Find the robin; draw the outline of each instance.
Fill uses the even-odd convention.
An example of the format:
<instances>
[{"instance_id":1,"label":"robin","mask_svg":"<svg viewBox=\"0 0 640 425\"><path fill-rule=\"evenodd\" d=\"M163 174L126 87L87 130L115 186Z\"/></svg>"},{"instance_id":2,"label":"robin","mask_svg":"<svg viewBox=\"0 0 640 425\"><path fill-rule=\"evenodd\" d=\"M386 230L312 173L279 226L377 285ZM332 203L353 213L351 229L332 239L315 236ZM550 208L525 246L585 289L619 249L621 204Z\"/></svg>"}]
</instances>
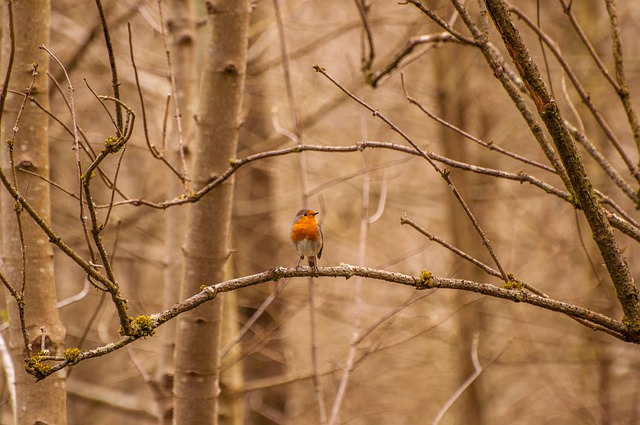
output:
<instances>
[{"instance_id":1,"label":"robin","mask_svg":"<svg viewBox=\"0 0 640 425\"><path fill-rule=\"evenodd\" d=\"M310 209L301 209L297 214L293 222L291 229L291 241L300 258L296 267L299 267L301 260L308 256L309 266L317 273L317 259L321 258L323 246L323 236L321 228L316 219L317 212Z\"/></svg>"}]
</instances>

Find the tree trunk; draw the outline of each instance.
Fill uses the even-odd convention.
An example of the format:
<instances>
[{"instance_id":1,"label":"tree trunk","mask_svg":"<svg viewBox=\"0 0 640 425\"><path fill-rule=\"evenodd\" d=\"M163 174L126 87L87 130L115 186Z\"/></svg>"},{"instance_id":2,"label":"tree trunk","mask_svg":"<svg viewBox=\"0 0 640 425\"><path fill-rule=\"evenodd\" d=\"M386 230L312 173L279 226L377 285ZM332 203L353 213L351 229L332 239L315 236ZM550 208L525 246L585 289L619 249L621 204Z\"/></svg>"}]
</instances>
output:
<instances>
[{"instance_id":1,"label":"tree trunk","mask_svg":"<svg viewBox=\"0 0 640 425\"><path fill-rule=\"evenodd\" d=\"M207 4L209 31L199 91L199 108L194 156L193 187L197 189L228 167L229 162L236 154L247 57L247 37L250 7L248 0L238 1L226 0ZM178 325L176 345L176 370L174 386L175 407L174 424L217 424L218 411L219 375L219 345L221 329L221 300L217 299L181 316ZM233 192L233 178L205 196L189 209L189 224L185 252L185 270L182 297L197 293L202 285L222 281L229 254L228 244Z\"/></svg>"},{"instance_id":2,"label":"tree trunk","mask_svg":"<svg viewBox=\"0 0 640 425\"><path fill-rule=\"evenodd\" d=\"M435 53L435 68L438 85L437 99L440 117L462 128L468 128L468 106L471 102L467 80L472 56L462 54L454 57L449 51L440 50ZM467 293L456 293L454 302L460 310L456 317L458 345L454 359L457 376L456 384L461 384L475 372L470 355L474 333L481 331L483 318L482 304L478 303L467 305L476 295ZM460 204L451 194L448 198L448 221L453 245L470 254L475 258L483 258L484 252L480 243L480 238ZM484 395L481 386L476 382L469 386L461 396L452 412L460 423L473 423L479 425L485 424ZM473 153L468 141L459 134L441 126L440 134L446 156L465 162L472 162ZM474 191L481 187L477 176L471 173L457 173L453 169L452 178L461 194L473 210L476 217L484 224L483 212L474 201ZM485 277L480 269L470 263L462 262L456 269L457 277L482 281Z\"/></svg>"},{"instance_id":3,"label":"tree trunk","mask_svg":"<svg viewBox=\"0 0 640 425\"><path fill-rule=\"evenodd\" d=\"M233 263L236 275L243 276L269 269L275 265L274 253L278 252L281 243L277 236L281 230L276 224L275 210L271 208L253 208L254 205L267 205L277 198L275 174L271 168L258 164L248 164L238 175L238 183L235 188L233 246L240 255L235 256ZM238 149L240 158L271 148L270 140L274 136L271 118L271 107L274 103L274 95L267 71L253 74L249 69L246 84L250 88L245 96L244 121ZM274 359L269 353L282 353L286 350L280 337L260 342L247 338L234 346L240 353L228 352L222 363L233 362L240 364L236 359L242 354L243 377L250 383L254 380L279 377L286 373L286 365L282 359ZM285 417L286 390L281 385L238 394L236 400L248 406L244 421L255 425L273 425L278 422L272 418ZM266 299L272 294L277 286L269 285L238 293L239 303L243 308L240 312L240 323L244 323L255 314ZM268 308L268 314L261 314L254 326L261 329L277 326L275 318L283 315L282 304L273 301ZM261 22L273 19L273 2L259 2L251 12L251 25L260 28ZM279 55L276 42L251 61L257 61L260 57ZM253 34L253 42L262 39L271 28L264 26L261 32ZM262 348L258 350L252 349L241 352L242 345L256 347L259 343Z\"/></svg>"},{"instance_id":4,"label":"tree trunk","mask_svg":"<svg viewBox=\"0 0 640 425\"><path fill-rule=\"evenodd\" d=\"M165 153L169 162L178 170L187 173L188 169L183 171L183 158L186 163L188 153L186 146L193 132L193 110L197 79L195 57L195 23L194 2L190 0L171 0L166 3L166 27L169 37L169 49L171 61L171 69L175 83L175 90L173 102L174 110L181 115L174 117L174 129L169 136L168 149ZM175 207L167 210L165 219L163 307L168 308L180 299L180 287L184 271L183 247L187 228L187 207ZM161 342L159 363L156 376L161 390L159 402L160 423L167 425L173 422L173 402L172 391L173 387L176 320L163 325L160 335ZM170 199L184 193L185 188L176 174L167 170L167 198Z\"/></svg>"},{"instance_id":5,"label":"tree trunk","mask_svg":"<svg viewBox=\"0 0 640 425\"><path fill-rule=\"evenodd\" d=\"M2 272L13 286L24 298L25 323L35 355L44 347L52 355L63 355L65 332L57 311L52 248L46 236L26 214L18 214L22 230L23 245L21 239L14 200L6 190L2 190ZM48 116L31 104L26 104L17 124L16 120L24 97L18 94L9 93L2 116L1 137L3 141L1 148L2 171L12 180L10 152L5 141L12 139L16 174L17 188L46 222L51 224L50 203L50 186L46 181L21 170L49 178L48 127ZM15 420L17 424L66 424L65 373L59 373L39 383L25 371L24 364L26 352L17 304L13 297L6 297L9 311L9 344L15 372ZM26 0L13 3L16 48L9 90L24 94L34 81L33 70L36 63L38 73L30 93L43 107L48 108L48 87L46 74L49 63L49 56L37 46L49 44L49 25L50 5L48 0ZM5 10L3 23L2 64L3 75L7 68L11 45L8 28L9 13ZM40 343L45 331L45 344ZM26 265L26 271L23 265L23 252Z\"/></svg>"}]
</instances>

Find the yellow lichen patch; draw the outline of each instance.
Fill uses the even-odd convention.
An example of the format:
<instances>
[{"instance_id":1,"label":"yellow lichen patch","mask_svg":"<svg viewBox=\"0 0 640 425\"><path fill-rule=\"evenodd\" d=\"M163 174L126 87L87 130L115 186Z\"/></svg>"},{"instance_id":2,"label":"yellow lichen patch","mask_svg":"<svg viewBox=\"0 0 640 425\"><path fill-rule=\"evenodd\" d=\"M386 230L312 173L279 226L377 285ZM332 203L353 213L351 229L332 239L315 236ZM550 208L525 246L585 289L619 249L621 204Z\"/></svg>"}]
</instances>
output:
<instances>
[{"instance_id":1,"label":"yellow lichen patch","mask_svg":"<svg viewBox=\"0 0 640 425\"><path fill-rule=\"evenodd\" d=\"M118 138L114 136L109 136L105 141L105 147L108 153L116 153L124 146L126 141L122 138Z\"/></svg>"},{"instance_id":2,"label":"yellow lichen patch","mask_svg":"<svg viewBox=\"0 0 640 425\"><path fill-rule=\"evenodd\" d=\"M503 285L501 286L505 289L524 289L524 283L520 282L519 280L514 278L512 274L508 275L509 281Z\"/></svg>"},{"instance_id":3,"label":"yellow lichen patch","mask_svg":"<svg viewBox=\"0 0 640 425\"><path fill-rule=\"evenodd\" d=\"M130 318L130 336L140 338L144 338L149 336L153 336L155 332L156 325L154 321L150 316L146 315L142 315L135 318ZM124 331L121 326L118 332L122 335L124 335Z\"/></svg>"},{"instance_id":4,"label":"yellow lichen patch","mask_svg":"<svg viewBox=\"0 0 640 425\"><path fill-rule=\"evenodd\" d=\"M155 325L153 321L150 316L146 315L142 315L135 318L131 323L131 327L133 335L142 337L153 336L155 329Z\"/></svg>"},{"instance_id":5,"label":"yellow lichen patch","mask_svg":"<svg viewBox=\"0 0 640 425\"><path fill-rule=\"evenodd\" d=\"M433 285L433 274L423 269L420 274L420 280L419 282L416 286L417 289L424 289L431 288Z\"/></svg>"},{"instance_id":6,"label":"yellow lichen patch","mask_svg":"<svg viewBox=\"0 0 640 425\"><path fill-rule=\"evenodd\" d=\"M35 377L38 381L46 377L51 374L51 366L48 365L42 362L43 354L39 353L25 360L24 365L25 371Z\"/></svg>"},{"instance_id":7,"label":"yellow lichen patch","mask_svg":"<svg viewBox=\"0 0 640 425\"><path fill-rule=\"evenodd\" d=\"M72 348L65 349L64 356L68 361L74 361L82 351L79 348L75 347Z\"/></svg>"}]
</instances>

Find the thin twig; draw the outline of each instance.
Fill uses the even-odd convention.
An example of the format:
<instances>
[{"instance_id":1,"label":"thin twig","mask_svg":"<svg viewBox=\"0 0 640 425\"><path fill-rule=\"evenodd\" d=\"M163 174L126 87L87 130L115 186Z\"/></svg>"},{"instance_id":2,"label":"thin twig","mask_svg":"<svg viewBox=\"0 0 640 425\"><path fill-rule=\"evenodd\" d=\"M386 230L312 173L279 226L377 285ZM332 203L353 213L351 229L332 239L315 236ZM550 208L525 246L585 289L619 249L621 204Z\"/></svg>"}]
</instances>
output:
<instances>
[{"instance_id":1,"label":"thin twig","mask_svg":"<svg viewBox=\"0 0 640 425\"><path fill-rule=\"evenodd\" d=\"M310 350L312 374L312 383L318 410L318 418L321 425L325 424L327 420L326 403L324 397L324 392L319 369L318 358L317 327L316 321L317 315L315 305L315 301L317 298L315 292L316 289L314 276L310 276L308 284L308 289L310 329L309 328L311 339L310 346Z\"/></svg>"},{"instance_id":2,"label":"thin twig","mask_svg":"<svg viewBox=\"0 0 640 425\"><path fill-rule=\"evenodd\" d=\"M368 13L369 6L366 5L365 0L354 0L359 16L361 20L365 36L366 43L363 41L361 64L362 71L366 72L370 69L375 57L375 50L372 30L367 13Z\"/></svg>"},{"instance_id":3,"label":"thin twig","mask_svg":"<svg viewBox=\"0 0 640 425\"><path fill-rule=\"evenodd\" d=\"M425 229L418 225L412 220L405 216L401 217L401 224L408 224L426 237L442 246L467 261L482 269L486 273L492 276L502 279L501 273L493 269L479 260L468 254L429 232ZM526 283L518 281L512 274L508 274L510 282L517 282L517 284L521 284L526 289L537 295L548 298L548 295Z\"/></svg>"},{"instance_id":4,"label":"thin twig","mask_svg":"<svg viewBox=\"0 0 640 425\"><path fill-rule=\"evenodd\" d=\"M437 15L430 9L425 6L418 0L407 0L406 3L412 4L425 14L445 30L462 43L474 46L477 45L477 41L464 35L457 31L446 21Z\"/></svg>"},{"instance_id":5,"label":"thin twig","mask_svg":"<svg viewBox=\"0 0 640 425\"><path fill-rule=\"evenodd\" d=\"M68 73L72 73L87 56L87 50L93 47L96 37L100 34L102 27L102 22L96 22L86 34L79 40L80 37L76 38L77 43L72 47L74 49L69 56L69 60L65 60L65 67ZM110 26L112 28L118 28L121 24L130 20L135 15L140 13L140 6L145 0L136 0L134 7L129 7L119 16L112 19ZM55 76L50 77L55 80ZM49 94L51 95L52 91L50 90Z\"/></svg>"},{"instance_id":6,"label":"thin twig","mask_svg":"<svg viewBox=\"0 0 640 425\"><path fill-rule=\"evenodd\" d=\"M86 244L93 262L96 260L90 241L89 232L89 228L84 210L85 203L83 198L82 181L82 165L80 157L80 142L77 118L74 99L74 88L67 71L65 67L59 59L45 46L41 44L40 48L46 51L58 64L62 70L68 85L67 87L69 96L67 105L72 118L72 122L73 148L75 156L76 174L78 187L79 209L79 219L81 223ZM63 97L67 103L67 97L63 96Z\"/></svg>"},{"instance_id":7,"label":"thin twig","mask_svg":"<svg viewBox=\"0 0 640 425\"><path fill-rule=\"evenodd\" d=\"M166 57L172 96L174 100L174 114L178 139L178 152L181 163L180 175L185 190L188 190L190 181L186 154L187 146L184 139L184 134L182 126L182 113L180 107L180 103L182 100L178 95L177 87L170 50L167 44L167 39L162 4L162 0L158 0L158 8L162 38Z\"/></svg>"},{"instance_id":8,"label":"thin twig","mask_svg":"<svg viewBox=\"0 0 640 425\"><path fill-rule=\"evenodd\" d=\"M340 409L345 398L347 389L352 373L356 366L356 356L358 348L358 343L361 339L361 333L363 302L363 288L364 282L362 277L357 277L355 281L354 288L353 316L351 338L347 355L338 387L331 410L328 425L335 425L339 420ZM376 218L370 214L371 177L370 170L363 174L363 179L361 194L361 207L358 250L358 263L365 264L367 257L367 244L369 226L381 216L381 212L374 214ZM360 114L361 130L361 136L365 139L367 135L364 114L361 110ZM379 197L377 212L383 210L386 203L386 195L381 194ZM367 163L367 156L362 156L365 171L370 168ZM386 185L383 179L383 184L385 189L381 189L386 193Z\"/></svg>"},{"instance_id":9,"label":"thin twig","mask_svg":"<svg viewBox=\"0 0 640 425\"><path fill-rule=\"evenodd\" d=\"M597 67L605 78L617 92L619 89L618 85L609 72L585 33L574 14L572 8L574 1L570 0L568 4L566 0L559 0L562 5L563 9L576 33L594 61Z\"/></svg>"},{"instance_id":10,"label":"thin twig","mask_svg":"<svg viewBox=\"0 0 640 425\"><path fill-rule=\"evenodd\" d=\"M389 311L377 319L374 323L370 325L365 329L361 331L358 339L353 342L354 344L359 345L370 335L379 327L410 306L426 297L431 296L437 292L435 290L419 295L414 294L406 301L400 304Z\"/></svg>"},{"instance_id":11,"label":"thin twig","mask_svg":"<svg viewBox=\"0 0 640 425\"><path fill-rule=\"evenodd\" d=\"M551 93L555 95L553 87L553 81L551 77L551 70L549 65L545 47L544 43L540 37L538 37L538 41L542 55L542 58L547 76L547 80L549 87ZM537 27L541 29L542 23L541 25L540 12L540 0L536 0L536 23Z\"/></svg>"},{"instance_id":12,"label":"thin twig","mask_svg":"<svg viewBox=\"0 0 640 425\"><path fill-rule=\"evenodd\" d=\"M527 93L521 79L508 65L497 48L489 41L486 22L481 22L482 28L478 27L475 22L461 2L457 0L452 0L454 6L474 38L474 45L480 49L487 62L520 113L543 152L563 182L566 188L572 188L565 169L557 154L521 95ZM422 6L418 8L433 19L434 13ZM415 5L415 1L410 2ZM481 10L485 10L484 5Z\"/></svg>"},{"instance_id":13,"label":"thin twig","mask_svg":"<svg viewBox=\"0 0 640 425\"><path fill-rule=\"evenodd\" d=\"M108 139L105 143L105 147L81 176L81 180L91 225L90 230L91 237L98 251L99 256L106 273L106 279L99 280L110 294L118 312L121 326L124 334L130 334L130 325L126 302L121 295L105 248L100 234L106 225L109 215L114 203L110 202L105 223L99 224L95 205L91 191L91 183L94 171L107 156L120 150L125 146L131 136L135 121L135 113L117 98L108 96L98 96L92 91L104 106L103 100L113 101L126 110L126 121L119 131L120 137L114 140ZM114 181L114 191L117 186ZM96 260L92 259L92 265ZM111 197L113 201L113 191Z\"/></svg>"},{"instance_id":14,"label":"thin twig","mask_svg":"<svg viewBox=\"0 0 640 425\"><path fill-rule=\"evenodd\" d=\"M18 311L20 327L22 334L25 353L27 357L31 356L32 349L28 330L26 325L25 310L26 299L24 298L27 284L27 249L22 218L23 207L17 203L14 208L14 212L16 216L16 224L20 246L21 258L21 285L20 289L17 293L20 297L14 297ZM9 163L14 186L17 191L18 183L17 170L18 168L15 163L14 151L16 140L16 136L19 130L20 121L26 105L27 100L33 89L38 73L38 65L34 63L33 65L31 82L25 91L25 95L22 100L16 114L16 118L12 127L12 133L10 138L7 142L9 155Z\"/></svg>"},{"instance_id":15,"label":"thin twig","mask_svg":"<svg viewBox=\"0 0 640 425\"><path fill-rule=\"evenodd\" d=\"M308 289L310 328L310 348L312 375L312 383L318 410L318 418L321 425L326 423L327 418L326 407L318 363L318 349L316 323L315 296L315 282L311 278L308 283L309 287ZM290 115L293 125L293 134L295 137L295 143L299 145L302 144L302 129L299 118L293 90L292 77L286 40L279 0L273 0L274 11L280 46L280 52ZM302 205L308 205L308 168L305 155L299 155L299 175L302 197Z\"/></svg>"},{"instance_id":16,"label":"thin twig","mask_svg":"<svg viewBox=\"0 0 640 425\"><path fill-rule=\"evenodd\" d=\"M477 331L473 336L471 352L471 360L475 370L444 404L434 419L431 425L438 425L448 410L460 397L473 382L490 366L502 356L507 349L508 345L503 348L488 364L483 367L478 358L479 333Z\"/></svg>"},{"instance_id":17,"label":"thin twig","mask_svg":"<svg viewBox=\"0 0 640 425\"><path fill-rule=\"evenodd\" d=\"M461 258L471 263L488 274L495 277L501 278L501 273L485 264L479 260L461 250L435 235L418 225L411 219L405 215L403 215L400 220L401 225L407 224L432 241L435 242Z\"/></svg>"},{"instance_id":18,"label":"thin twig","mask_svg":"<svg viewBox=\"0 0 640 425\"><path fill-rule=\"evenodd\" d=\"M7 7L9 28L9 39L10 43L9 50L7 57L7 65L0 95L0 122L1 124L5 109L4 109L9 88L9 84L11 77L15 55L15 49L16 45L13 9L13 0L9 0L7 3Z\"/></svg>"},{"instance_id":19,"label":"thin twig","mask_svg":"<svg viewBox=\"0 0 640 425\"><path fill-rule=\"evenodd\" d=\"M94 97L96 98L109 117L109 118L116 129L116 134L120 134L120 130L118 129L117 124L111 113L107 107L105 103L101 98L101 96L96 93L91 86L86 78L82 78L85 83L85 84Z\"/></svg>"},{"instance_id":20,"label":"thin twig","mask_svg":"<svg viewBox=\"0 0 640 425\"><path fill-rule=\"evenodd\" d=\"M101 225L101 230L107 227L113 208L114 201L116 190L118 178L120 172L123 159L126 151L127 145L125 144L123 148L120 150L117 162L116 168L113 179L113 185L110 193L109 206L106 213L105 217Z\"/></svg>"},{"instance_id":21,"label":"thin twig","mask_svg":"<svg viewBox=\"0 0 640 425\"><path fill-rule=\"evenodd\" d=\"M287 285L287 281L283 283L277 282L273 290L269 296L265 299L259 307L246 322L234 338L231 339L220 351L220 357L224 357L242 338L251 328L256 321L263 315L266 310L277 298Z\"/></svg>"},{"instance_id":22,"label":"thin twig","mask_svg":"<svg viewBox=\"0 0 640 425\"><path fill-rule=\"evenodd\" d=\"M110 33L101 0L94 0L98 9L99 14L105 40L112 77L112 85L114 97L120 100L120 83L118 77L117 68L113 46L111 40ZM122 134L123 128L123 120L121 106L119 103L115 103L116 119L116 130L119 136Z\"/></svg>"},{"instance_id":23,"label":"thin twig","mask_svg":"<svg viewBox=\"0 0 640 425\"><path fill-rule=\"evenodd\" d=\"M389 62L379 70L371 73L367 77L367 82L374 87L378 86L383 78L391 74L394 70L401 69L401 65L406 65L412 61L404 60L414 51L416 47L427 44L431 47L437 48L446 42L460 42L447 32L442 33L416 36L410 38L402 48L396 52Z\"/></svg>"},{"instance_id":24,"label":"thin twig","mask_svg":"<svg viewBox=\"0 0 640 425\"><path fill-rule=\"evenodd\" d=\"M640 169L627 154L624 149L622 144L598 109L594 104L587 90L583 87L567 61L561 53L557 44L545 33L538 28L525 13L513 5L509 5L509 10L521 19L528 26L533 30L536 34L549 48L569 78L580 97L582 101L587 107L607 137L618 153L619 157L624 161L627 167L636 180L640 183Z\"/></svg>"},{"instance_id":25,"label":"thin twig","mask_svg":"<svg viewBox=\"0 0 640 425\"><path fill-rule=\"evenodd\" d=\"M37 178L58 189L76 200L80 201L80 197L76 194L66 189L59 184L49 178L46 177L27 169L18 167L18 169L22 172L29 175L33 176Z\"/></svg>"},{"instance_id":26,"label":"thin twig","mask_svg":"<svg viewBox=\"0 0 640 425\"><path fill-rule=\"evenodd\" d=\"M613 183L630 199L637 205L640 204L640 198L638 198L638 193L626 182L622 176L612 165L607 159L605 155L600 152L597 148L590 140L585 133L577 128L567 121L564 122L572 136L589 154L598 164L600 167Z\"/></svg>"},{"instance_id":27,"label":"thin twig","mask_svg":"<svg viewBox=\"0 0 640 425\"><path fill-rule=\"evenodd\" d=\"M504 281L508 283L509 279L489 241L476 218L459 192L450 177L448 169L441 169L427 153L421 148L403 131L390 120L376 109L372 107L348 90L332 77L328 73L325 69L315 64L314 69L321 74L352 99L370 111L373 115L381 120L410 144L431 166L445 181L453 193L456 199L461 206L482 240L485 247L493 259L501 273Z\"/></svg>"},{"instance_id":28,"label":"thin twig","mask_svg":"<svg viewBox=\"0 0 640 425\"><path fill-rule=\"evenodd\" d=\"M166 159L163 152L159 152L151 142L149 135L145 103L139 79L138 69L135 60L133 48L133 41L132 37L131 24L127 23L130 58L134 74L134 77L140 102L140 106L143 125L143 133L148 148L153 157L161 161L179 178L184 182L185 180L184 176ZM178 137L181 137L180 132Z\"/></svg>"},{"instance_id":29,"label":"thin twig","mask_svg":"<svg viewBox=\"0 0 640 425\"><path fill-rule=\"evenodd\" d=\"M33 221L47 236L50 242L57 246L60 250L83 269L90 277L103 284L108 285L111 283L105 277L98 272L95 265L85 260L66 244L59 235L55 233L49 225L11 183L8 177L4 171L0 169L0 180L13 199L27 212Z\"/></svg>"},{"instance_id":30,"label":"thin twig","mask_svg":"<svg viewBox=\"0 0 640 425\"><path fill-rule=\"evenodd\" d=\"M279 4L279 0L273 0L274 10L279 37L281 58L287 96L290 116L293 126L293 140L297 145L302 144L302 129L298 114L293 90L292 77L283 23ZM308 180L308 167L305 155L299 155L299 173L303 199L302 204L307 206Z\"/></svg>"},{"instance_id":31,"label":"thin twig","mask_svg":"<svg viewBox=\"0 0 640 425\"><path fill-rule=\"evenodd\" d=\"M68 127L65 123L63 123L59 117L53 114L41 104L33 96L29 96L29 100L52 119L58 123L70 136L74 136L73 130ZM80 146L87 155L90 161L94 161L97 155L96 154L83 131L78 124L78 132L81 138ZM109 189L113 188L113 184L99 166L95 169L99 174L100 178ZM116 192L124 199L128 199L128 197L116 185ZM64 98L68 109L69 109L69 104L63 93L61 93ZM93 94L98 97L96 93ZM53 83L57 85L57 82ZM17 93L21 95L23 93Z\"/></svg>"},{"instance_id":32,"label":"thin twig","mask_svg":"<svg viewBox=\"0 0 640 425\"><path fill-rule=\"evenodd\" d=\"M405 91L406 98L408 102L418 107L425 114L440 124L487 149L492 150L521 162L541 169L550 172L555 173L555 170L551 167L533 160L509 151L496 145L493 143L488 143L470 134L449 122L439 117L430 111L421 103L411 96ZM404 80L402 76L403 85L404 87Z\"/></svg>"},{"instance_id":33,"label":"thin twig","mask_svg":"<svg viewBox=\"0 0 640 425\"><path fill-rule=\"evenodd\" d=\"M367 82L376 88L380 82L385 76L389 75L395 70L399 70L408 65L433 48L439 48L446 42L461 42L448 32L444 32L437 34L422 35L411 37L400 50L395 53L389 63L380 70L367 74ZM429 48L423 50L420 54L416 55L410 59L405 60L412 52L416 47L424 44L428 44ZM459 16L455 10L447 24L452 27Z\"/></svg>"}]
</instances>

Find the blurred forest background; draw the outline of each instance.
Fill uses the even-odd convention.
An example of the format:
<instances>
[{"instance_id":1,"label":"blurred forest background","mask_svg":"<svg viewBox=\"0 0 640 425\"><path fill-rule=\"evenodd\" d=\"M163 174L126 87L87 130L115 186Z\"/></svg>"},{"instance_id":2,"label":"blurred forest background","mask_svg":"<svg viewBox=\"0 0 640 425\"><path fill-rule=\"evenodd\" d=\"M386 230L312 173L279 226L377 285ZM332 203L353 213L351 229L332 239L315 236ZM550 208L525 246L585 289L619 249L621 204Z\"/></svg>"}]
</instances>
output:
<instances>
[{"instance_id":1,"label":"blurred forest background","mask_svg":"<svg viewBox=\"0 0 640 425\"><path fill-rule=\"evenodd\" d=\"M592 329L556 312L467 292L440 289L422 291L370 278L284 279L223 294L225 325L222 337L220 424L407 424L439 422L445 424L632 424L640 422L640 365L637 346ZM258 1L252 3L246 83L237 158L300 144L331 147L352 146L364 140L409 146L401 136L312 68L317 65L349 91L388 118L424 150L462 163L462 168L443 165L485 233L506 271L553 298L601 312L619 321L622 315L611 281L582 214L569 203L530 184L471 172L465 164L530 175L566 191L558 175L497 152L495 146L540 163L549 164L534 138L479 50L455 41L414 5L388 1ZM325 241L320 267L345 263L418 276L423 269L436 275L499 285L505 283L401 222L402 217L494 268L480 237L444 180L421 157L388 149L366 149L349 153L308 151L257 160L236 170L227 279L295 265L297 257L289 242L289 227L296 212L304 206L319 211ZM186 188L162 160L154 158L147 141L179 168L176 141L182 136L188 151L195 138L196 101L181 106L181 136L178 129L166 49L175 47L169 24L176 3L142 0L104 0L103 4L118 68L122 101L137 114L134 130L123 156L113 155L100 167L111 179L118 171L115 205L103 237L131 316L155 313L192 294L178 294L182 240L165 243L173 229L183 236L186 205L159 208L122 201L142 199L156 204L179 197ZM69 424L160 424L169 402L173 323L167 323L153 336L65 370ZM550 36L627 155L637 162L638 154L619 96L599 69L571 21L575 19L611 76L615 75L612 51L612 27L605 2L540 1L518 2L519 11ZM93 1L58 0L51 2L51 39L47 48L61 61L72 80L76 119L89 144L99 151L113 131L111 119L92 92L111 95L112 78L98 12ZM56 292L68 347L93 348L119 339L117 314L108 296L87 284L86 273L61 252L54 248ZM624 179L633 180L623 161L553 55L523 18L512 15L566 118L589 139ZM81 256L89 258L76 199L69 194L78 192L73 136L55 120L49 119L52 226ZM626 78L635 102L640 81L640 4L618 1L617 17L623 47ZM70 127L67 84L61 67L51 59L49 89L51 114ZM581 147L593 185L638 220L636 207ZM193 64L196 78L204 56L205 2L194 1L196 32ZM422 2L464 35L469 34L450 1ZM616 233L633 276L638 276L638 243L620 232ZM488 144L483 147L433 119L407 100L404 89L428 111ZM0 423L12 422L10 391L3 383ZM109 205L112 191L96 180L93 194L96 204ZM499 35L489 19L489 37L513 70ZM465 3L472 17L480 22L478 1ZM171 67L179 67L184 59L174 53ZM146 130L143 125L140 93L144 100ZM172 70L173 79L190 78ZM131 58L132 51L138 74L138 85ZM403 49L411 53L396 61ZM5 292L8 305L16 302Z\"/></svg>"}]
</instances>

